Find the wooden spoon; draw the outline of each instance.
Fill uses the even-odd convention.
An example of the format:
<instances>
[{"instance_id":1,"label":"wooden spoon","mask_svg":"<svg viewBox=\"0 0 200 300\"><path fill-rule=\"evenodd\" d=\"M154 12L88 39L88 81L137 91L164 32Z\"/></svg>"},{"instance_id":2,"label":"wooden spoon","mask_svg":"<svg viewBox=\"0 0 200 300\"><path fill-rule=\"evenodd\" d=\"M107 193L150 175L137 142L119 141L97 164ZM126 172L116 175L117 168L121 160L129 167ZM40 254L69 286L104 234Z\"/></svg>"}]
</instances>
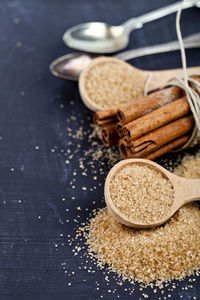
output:
<instances>
[{"instance_id":1,"label":"wooden spoon","mask_svg":"<svg viewBox=\"0 0 200 300\"><path fill-rule=\"evenodd\" d=\"M132 66L129 64L116 58L110 57L99 57L101 58L96 58L91 62L87 68L83 70L79 78L79 91L82 99L84 103L90 110L95 111L106 109L113 107L113 103L109 103L109 98L107 102L107 107L103 106L103 104L95 102L96 95L94 93L90 93L90 87L92 87L94 83L94 78L92 75L97 68L101 68L102 64L107 64L108 68L114 70L115 66L119 67L120 66L124 68L130 73L131 77L131 89L132 93L131 100L137 99L143 96L144 92L144 86L147 79L149 79L148 91L156 89L167 83L167 81L173 77L178 76L183 76L183 72L182 69L177 69L153 71L141 70ZM103 90L108 83L108 76L104 78L106 79L98 80L98 89ZM196 67L188 68L188 75L194 75L200 73L200 66ZM119 83L118 85L117 80L114 87L119 90L119 94L123 87ZM129 100L124 99L124 102L118 104L123 104L130 101L130 97L128 97ZM120 75L116 74L116 79ZM112 89L112 86L109 88Z\"/></svg>"},{"instance_id":2,"label":"wooden spoon","mask_svg":"<svg viewBox=\"0 0 200 300\"><path fill-rule=\"evenodd\" d=\"M141 228L149 228L157 226L162 224L172 217L177 210L184 205L189 202L200 200L200 179L187 179L176 175L170 172L156 163L149 160L143 159L128 159L119 162L110 170L107 176L105 183L104 192L105 196L105 200L110 213L121 223L125 225L130 227ZM114 204L111 198L110 191L110 183L112 178L120 169L129 164L136 164L148 166L154 169L159 172L168 179L169 179L174 189L174 200L169 213L163 219L158 221L154 223L134 223L128 219L128 217L121 212Z\"/></svg>"}]
</instances>

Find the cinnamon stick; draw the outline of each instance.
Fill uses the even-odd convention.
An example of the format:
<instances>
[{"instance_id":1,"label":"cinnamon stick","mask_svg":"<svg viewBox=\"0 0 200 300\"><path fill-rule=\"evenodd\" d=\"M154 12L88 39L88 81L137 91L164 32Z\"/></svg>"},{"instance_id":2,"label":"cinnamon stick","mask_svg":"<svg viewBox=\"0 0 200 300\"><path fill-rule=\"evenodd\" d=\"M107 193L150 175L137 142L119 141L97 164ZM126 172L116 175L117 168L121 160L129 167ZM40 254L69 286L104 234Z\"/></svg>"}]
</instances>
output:
<instances>
[{"instance_id":1,"label":"cinnamon stick","mask_svg":"<svg viewBox=\"0 0 200 300\"><path fill-rule=\"evenodd\" d=\"M109 124L109 123L117 121L117 119L116 115L117 109L107 109L109 110L105 110L99 111L94 113L93 118L93 122L96 124L101 126L102 125Z\"/></svg>"},{"instance_id":2,"label":"cinnamon stick","mask_svg":"<svg viewBox=\"0 0 200 300\"><path fill-rule=\"evenodd\" d=\"M139 155L147 155L151 152L154 151L162 146L179 137L187 133L193 129L194 125L194 119L192 115L184 117L171 122L166 125L159 128L133 141L131 141L130 148L133 154L136 153Z\"/></svg>"},{"instance_id":3,"label":"cinnamon stick","mask_svg":"<svg viewBox=\"0 0 200 300\"><path fill-rule=\"evenodd\" d=\"M116 125L116 129L118 133L119 137L123 137L124 133L123 132L123 128L121 123L119 121Z\"/></svg>"},{"instance_id":4,"label":"cinnamon stick","mask_svg":"<svg viewBox=\"0 0 200 300\"><path fill-rule=\"evenodd\" d=\"M183 97L168 104L160 108L155 110L148 114L129 123L124 125L124 134L129 136L130 140L136 139L137 138L147 133L168 123L185 115L189 112L190 108L185 95L184 97Z\"/></svg>"},{"instance_id":5,"label":"cinnamon stick","mask_svg":"<svg viewBox=\"0 0 200 300\"><path fill-rule=\"evenodd\" d=\"M190 136L190 134L186 134L162 146L156 150L146 155L142 156L143 155L138 156L137 154L133 154L130 149L130 147L126 147L126 144L124 144L124 141L119 140L119 148L121 157L125 159L132 158L137 158L137 157L153 160L167 153L180 147L186 143ZM123 147L122 145L123 143Z\"/></svg>"},{"instance_id":6,"label":"cinnamon stick","mask_svg":"<svg viewBox=\"0 0 200 300\"><path fill-rule=\"evenodd\" d=\"M121 138L119 141L118 145L119 149L120 155L123 159L131 158L134 157L130 147L127 144L124 138Z\"/></svg>"},{"instance_id":7,"label":"cinnamon stick","mask_svg":"<svg viewBox=\"0 0 200 300\"><path fill-rule=\"evenodd\" d=\"M148 155L144 156L143 158L145 159L154 160L159 157L165 154L182 146L186 143L190 136L189 134L186 134L165 145L153 152Z\"/></svg>"},{"instance_id":8,"label":"cinnamon stick","mask_svg":"<svg viewBox=\"0 0 200 300\"><path fill-rule=\"evenodd\" d=\"M104 125L101 130L102 142L103 140L104 145L108 147L113 145L117 144L119 140L119 136L116 129L116 123L109 123L111 124Z\"/></svg>"},{"instance_id":9,"label":"cinnamon stick","mask_svg":"<svg viewBox=\"0 0 200 300\"><path fill-rule=\"evenodd\" d=\"M142 116L171 102L183 96L183 90L178 87L173 86L165 88L164 88L154 92L145 97L142 98L136 101L135 100L130 102L130 103L120 106L117 111L117 117L119 121L123 124L125 124Z\"/></svg>"}]
</instances>

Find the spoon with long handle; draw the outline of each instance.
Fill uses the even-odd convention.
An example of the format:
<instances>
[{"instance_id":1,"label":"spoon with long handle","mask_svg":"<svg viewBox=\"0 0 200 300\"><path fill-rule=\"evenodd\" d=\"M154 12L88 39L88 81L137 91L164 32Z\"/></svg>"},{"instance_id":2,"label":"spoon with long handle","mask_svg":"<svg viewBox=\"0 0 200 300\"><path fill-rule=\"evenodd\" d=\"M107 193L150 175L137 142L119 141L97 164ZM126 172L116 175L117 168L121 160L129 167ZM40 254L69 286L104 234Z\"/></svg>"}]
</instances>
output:
<instances>
[{"instance_id":1,"label":"spoon with long handle","mask_svg":"<svg viewBox=\"0 0 200 300\"><path fill-rule=\"evenodd\" d=\"M98 92L102 90L112 88L111 86L115 86L115 94L122 93L123 89L120 84L118 84L117 78L121 78L120 75L118 76L119 69L123 68L123 72L130 75L128 75L131 82L131 89L133 92L130 100L134 100L138 99L144 95L144 89L146 92L157 89L165 85L171 78L176 77L183 76L183 69L153 70L154 71L146 70L142 70L131 65L121 60L117 59L113 57L107 57L103 56L95 59L88 65L88 67L81 72L79 80L79 90L81 98L84 103L90 110L95 111L106 109L113 108L113 103L114 102L110 101L111 97L108 92L105 97L108 97L102 101L100 96L98 98ZM107 74L99 80L95 88L95 94L93 87L93 78L92 74L95 74L97 69L102 70L103 65L107 69L111 68L113 73L118 74L115 78L116 81L111 80L111 84L109 80L111 77ZM200 73L200 66L186 68L188 76L196 75ZM126 96L124 96L123 103L118 103L118 105L126 103L130 101L126 99ZM92 94L91 92L92 88L93 90ZM105 107L105 102L107 106Z\"/></svg>"},{"instance_id":2,"label":"spoon with long handle","mask_svg":"<svg viewBox=\"0 0 200 300\"><path fill-rule=\"evenodd\" d=\"M107 206L111 214L120 222L125 225L130 227L141 228L149 228L161 225L171 218L177 210L187 203L198 200L200 200L200 179L187 179L176 175L170 172L156 163L152 161L143 159L128 159L119 162L111 169L107 176L105 183L104 191L105 199ZM110 192L110 186L111 180L116 173L123 167L132 164L136 164L145 166L150 167L161 173L165 177L170 180L174 190L174 199L170 211L164 218L157 221L153 223L134 223L128 219L128 217L121 212L114 204L111 197ZM153 208L155 211L156 207Z\"/></svg>"},{"instance_id":3,"label":"spoon with long handle","mask_svg":"<svg viewBox=\"0 0 200 300\"><path fill-rule=\"evenodd\" d=\"M56 76L67 80L78 81L81 71L86 68L89 64L94 58L98 57L98 55L91 54L85 53L80 53L71 53L60 57L53 61L50 65L50 70L52 74ZM179 50L180 46L178 41L172 41L170 42L152 46L135 49L126 51L113 55L115 57L125 61L135 58L154 54L167 52ZM185 49L192 48L196 48L200 47L200 33L196 33L188 36L189 37L184 38L184 45Z\"/></svg>"},{"instance_id":4,"label":"spoon with long handle","mask_svg":"<svg viewBox=\"0 0 200 300\"><path fill-rule=\"evenodd\" d=\"M69 29L64 33L63 38L64 42L70 47L76 49L86 52L97 53L113 53L123 49L128 45L129 40L129 36L132 31L142 27L146 23L161 18L177 11L182 2L182 0L173 4L135 18L130 19L121 25L119 26L112 26L105 23L99 22L93 22L80 24L73 27ZM200 7L200 0L188 0L183 3L183 9L189 8L195 6Z\"/></svg>"}]
</instances>

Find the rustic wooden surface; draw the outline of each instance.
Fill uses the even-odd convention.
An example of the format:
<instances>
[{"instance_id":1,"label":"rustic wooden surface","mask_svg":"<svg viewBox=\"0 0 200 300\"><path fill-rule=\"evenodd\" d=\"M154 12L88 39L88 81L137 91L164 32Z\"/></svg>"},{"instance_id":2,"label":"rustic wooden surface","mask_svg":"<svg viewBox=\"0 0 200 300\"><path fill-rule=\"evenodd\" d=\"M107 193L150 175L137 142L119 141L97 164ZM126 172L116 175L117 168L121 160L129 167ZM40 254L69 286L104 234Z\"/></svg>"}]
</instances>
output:
<instances>
[{"instance_id":1,"label":"rustic wooden surface","mask_svg":"<svg viewBox=\"0 0 200 300\"><path fill-rule=\"evenodd\" d=\"M74 220L77 216L76 206L89 207L80 214L79 222L83 222L93 208L102 206L104 175L98 177L96 190L87 193L81 189L81 185L92 186L93 182L90 177L84 178L79 171L76 180L77 189L73 190L70 184L73 168L79 166L76 155L66 166L64 153L59 151L67 149L70 138L66 133L66 120L72 113L80 116L77 120L70 123L73 131L81 125L87 130L91 121L91 113L82 105L76 84L57 79L50 74L48 67L52 60L72 51L64 45L61 38L64 31L71 26L83 22L96 20L119 24L129 18L171 3L169 0L157 1L139 0L122 2L121 0L100 1L84 0L2 0L0 4L0 80L1 84L0 95L0 234L0 299L30 299L60 300L69 299L102 299L117 299L117 295L122 299L140 299L141 294L137 287L132 297L113 280L110 285L118 290L115 295L107 292L108 288L102 271L98 270L93 274L82 268L80 271L81 258L73 255L72 250L67 241L67 234L74 235L76 224ZM174 27L174 16L170 16L145 26L132 35L129 49L168 41L176 38ZM131 62L138 68L155 69L181 67L179 53L172 53L136 59ZM184 13L182 24L184 35L200 31L199 9L191 9ZM194 288L186 290L182 289L188 281L186 278L172 294L171 299L191 299L195 295L200 300L200 278L193 283ZM200 50L188 50L188 66L200 65ZM80 152L88 146L84 138L80 143ZM152 291L147 290L153 299L157 299ZM76 101L72 109L70 104L71 100ZM109 170L105 165L105 173ZM75 195L76 201L71 199ZM95 268L90 261L89 265ZM75 274L70 276L72 270ZM67 201L62 201L63 196ZM70 213L65 212L70 208ZM175 161L178 155L174 155Z\"/></svg>"}]
</instances>

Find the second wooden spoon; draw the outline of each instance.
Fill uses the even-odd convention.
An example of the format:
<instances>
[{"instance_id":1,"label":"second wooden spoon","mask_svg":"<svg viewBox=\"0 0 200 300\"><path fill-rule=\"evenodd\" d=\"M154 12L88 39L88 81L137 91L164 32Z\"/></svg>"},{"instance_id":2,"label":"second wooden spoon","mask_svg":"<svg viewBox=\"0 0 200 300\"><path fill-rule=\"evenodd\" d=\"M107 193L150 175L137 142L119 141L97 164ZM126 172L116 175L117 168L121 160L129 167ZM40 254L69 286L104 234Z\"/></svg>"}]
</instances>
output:
<instances>
[{"instance_id":1,"label":"second wooden spoon","mask_svg":"<svg viewBox=\"0 0 200 300\"><path fill-rule=\"evenodd\" d=\"M160 225L164 223L173 216L176 211L185 204L196 200L200 200L200 179L187 179L176 175L170 172L156 163L149 160L141 159L128 159L119 162L111 169L107 176L105 183L105 187L104 191L106 204L111 214L120 222L125 225L130 227L141 228L149 228L154 227ZM126 166L132 164L136 164L150 167L161 173L165 177L170 180L174 190L174 199L170 211L163 219L153 223L134 223L115 206L112 200L110 193L110 184L113 177L120 169ZM156 210L156 207L152 208Z\"/></svg>"}]
</instances>

